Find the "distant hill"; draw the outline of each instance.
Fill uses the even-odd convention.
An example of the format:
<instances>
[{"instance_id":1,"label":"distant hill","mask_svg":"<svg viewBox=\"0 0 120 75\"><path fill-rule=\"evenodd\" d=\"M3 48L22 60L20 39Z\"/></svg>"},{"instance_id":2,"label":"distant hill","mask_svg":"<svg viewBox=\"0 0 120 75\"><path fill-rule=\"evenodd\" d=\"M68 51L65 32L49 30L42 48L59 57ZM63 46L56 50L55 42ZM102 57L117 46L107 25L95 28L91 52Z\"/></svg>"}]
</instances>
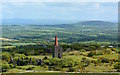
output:
<instances>
[{"instance_id":1,"label":"distant hill","mask_svg":"<svg viewBox=\"0 0 120 75\"><path fill-rule=\"evenodd\" d=\"M117 23L110 22L104 21L84 21L80 22L69 20L63 20L53 19L49 19L35 20L27 19L29 20L23 19L3 19L2 22L3 25L49 25L47 26L51 25L55 25L59 27L63 27L61 28L66 27L71 27L83 25L96 26L111 26L117 24Z\"/></svg>"},{"instance_id":2,"label":"distant hill","mask_svg":"<svg viewBox=\"0 0 120 75\"><path fill-rule=\"evenodd\" d=\"M116 24L116 23L104 21L86 21L82 22L79 22L75 24L87 25L112 25Z\"/></svg>"},{"instance_id":3,"label":"distant hill","mask_svg":"<svg viewBox=\"0 0 120 75\"><path fill-rule=\"evenodd\" d=\"M118 37L118 27L117 23L108 22L104 21L86 21L82 22L79 22L67 24L61 24L51 25L53 24L45 25L39 25L41 24L37 25L3 25L2 30L2 35L3 33L2 37L5 38L14 39L23 41L27 40L27 42L31 42L31 38L34 41L39 42L37 41L43 40L48 41L52 40L55 35L58 35L60 39L58 39L62 41L61 42L71 43L75 42L79 42L83 41L81 42L96 41L103 42L112 41L116 41ZM34 23L33 20L32 22Z\"/></svg>"},{"instance_id":4,"label":"distant hill","mask_svg":"<svg viewBox=\"0 0 120 75\"><path fill-rule=\"evenodd\" d=\"M56 27L67 28L73 28L74 27L75 28L83 26L88 26L95 27L93 26L104 27L112 27L117 26L117 23L110 22L104 21L82 21L84 22L80 22L68 24L62 24L56 25Z\"/></svg>"}]
</instances>

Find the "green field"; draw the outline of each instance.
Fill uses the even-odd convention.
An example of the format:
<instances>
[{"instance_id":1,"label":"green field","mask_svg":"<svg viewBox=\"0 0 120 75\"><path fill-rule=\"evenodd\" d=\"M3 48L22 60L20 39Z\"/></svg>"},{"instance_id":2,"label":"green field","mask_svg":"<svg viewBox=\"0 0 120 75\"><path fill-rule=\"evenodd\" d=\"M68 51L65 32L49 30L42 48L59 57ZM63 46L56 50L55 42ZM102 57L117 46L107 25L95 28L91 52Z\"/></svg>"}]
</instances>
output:
<instances>
[{"instance_id":1,"label":"green field","mask_svg":"<svg viewBox=\"0 0 120 75\"><path fill-rule=\"evenodd\" d=\"M118 25L115 23L100 21L100 22L98 21L95 25L93 20L93 23L92 21L88 22L87 21L83 24L81 23L69 24L53 25L3 25L2 28L2 37L8 39L6 38L16 40L18 40L15 42L20 43L39 43L37 42L44 44L48 43L52 43L54 41L54 37L56 34L59 38L59 43L65 43L82 42L91 42L89 41L98 42L110 42L117 41ZM6 43L8 43L8 44L13 41L10 41ZM93 25L91 24L92 22L93 24ZM104 29L105 28L107 29ZM4 45L4 42L3 43Z\"/></svg>"}]
</instances>

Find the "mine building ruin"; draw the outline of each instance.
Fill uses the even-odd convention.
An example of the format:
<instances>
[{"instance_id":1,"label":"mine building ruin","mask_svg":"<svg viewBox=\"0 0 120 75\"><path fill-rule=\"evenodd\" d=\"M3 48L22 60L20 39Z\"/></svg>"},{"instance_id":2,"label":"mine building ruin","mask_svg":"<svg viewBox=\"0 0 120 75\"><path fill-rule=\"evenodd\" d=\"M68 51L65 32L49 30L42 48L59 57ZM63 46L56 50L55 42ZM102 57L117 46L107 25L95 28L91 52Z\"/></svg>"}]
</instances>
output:
<instances>
[{"instance_id":1,"label":"mine building ruin","mask_svg":"<svg viewBox=\"0 0 120 75\"><path fill-rule=\"evenodd\" d=\"M58 45L58 38L59 37L55 36L55 42L53 50L53 58L62 58L63 47L62 49L62 47Z\"/></svg>"}]
</instances>

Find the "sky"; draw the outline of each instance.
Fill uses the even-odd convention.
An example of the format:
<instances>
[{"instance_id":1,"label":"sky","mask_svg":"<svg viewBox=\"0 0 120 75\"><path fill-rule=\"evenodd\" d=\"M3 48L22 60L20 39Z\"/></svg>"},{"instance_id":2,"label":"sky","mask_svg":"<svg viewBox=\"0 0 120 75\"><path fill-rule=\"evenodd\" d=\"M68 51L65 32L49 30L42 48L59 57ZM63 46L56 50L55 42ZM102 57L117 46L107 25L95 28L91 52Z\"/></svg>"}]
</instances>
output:
<instances>
[{"instance_id":1,"label":"sky","mask_svg":"<svg viewBox=\"0 0 120 75\"><path fill-rule=\"evenodd\" d=\"M118 14L118 3L116 2L6 2L2 3L2 19L23 19L30 20L28 19L35 20L52 20L50 19L55 20L53 19L61 20L65 20L78 21L95 20L110 21L115 22L119 19L117 18Z\"/></svg>"}]
</instances>

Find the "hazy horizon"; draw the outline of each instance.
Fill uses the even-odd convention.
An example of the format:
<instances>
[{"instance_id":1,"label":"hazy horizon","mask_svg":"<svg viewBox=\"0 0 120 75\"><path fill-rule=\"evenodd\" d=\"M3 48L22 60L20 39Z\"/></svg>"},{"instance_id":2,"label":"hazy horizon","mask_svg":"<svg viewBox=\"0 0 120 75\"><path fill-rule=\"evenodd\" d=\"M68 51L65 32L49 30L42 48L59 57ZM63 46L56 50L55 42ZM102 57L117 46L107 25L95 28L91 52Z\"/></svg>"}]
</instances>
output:
<instances>
[{"instance_id":1,"label":"hazy horizon","mask_svg":"<svg viewBox=\"0 0 120 75\"><path fill-rule=\"evenodd\" d=\"M34 20L30 19L6 19L2 21L2 25L52 25L65 24L72 24L81 22L85 22L90 21L90 22L94 21L105 22L118 23L114 21L110 21L96 20L89 20L81 21L67 20L51 19L45 19L47 20L43 19L44 20L40 19L42 20L36 20L32 19Z\"/></svg>"}]
</instances>

